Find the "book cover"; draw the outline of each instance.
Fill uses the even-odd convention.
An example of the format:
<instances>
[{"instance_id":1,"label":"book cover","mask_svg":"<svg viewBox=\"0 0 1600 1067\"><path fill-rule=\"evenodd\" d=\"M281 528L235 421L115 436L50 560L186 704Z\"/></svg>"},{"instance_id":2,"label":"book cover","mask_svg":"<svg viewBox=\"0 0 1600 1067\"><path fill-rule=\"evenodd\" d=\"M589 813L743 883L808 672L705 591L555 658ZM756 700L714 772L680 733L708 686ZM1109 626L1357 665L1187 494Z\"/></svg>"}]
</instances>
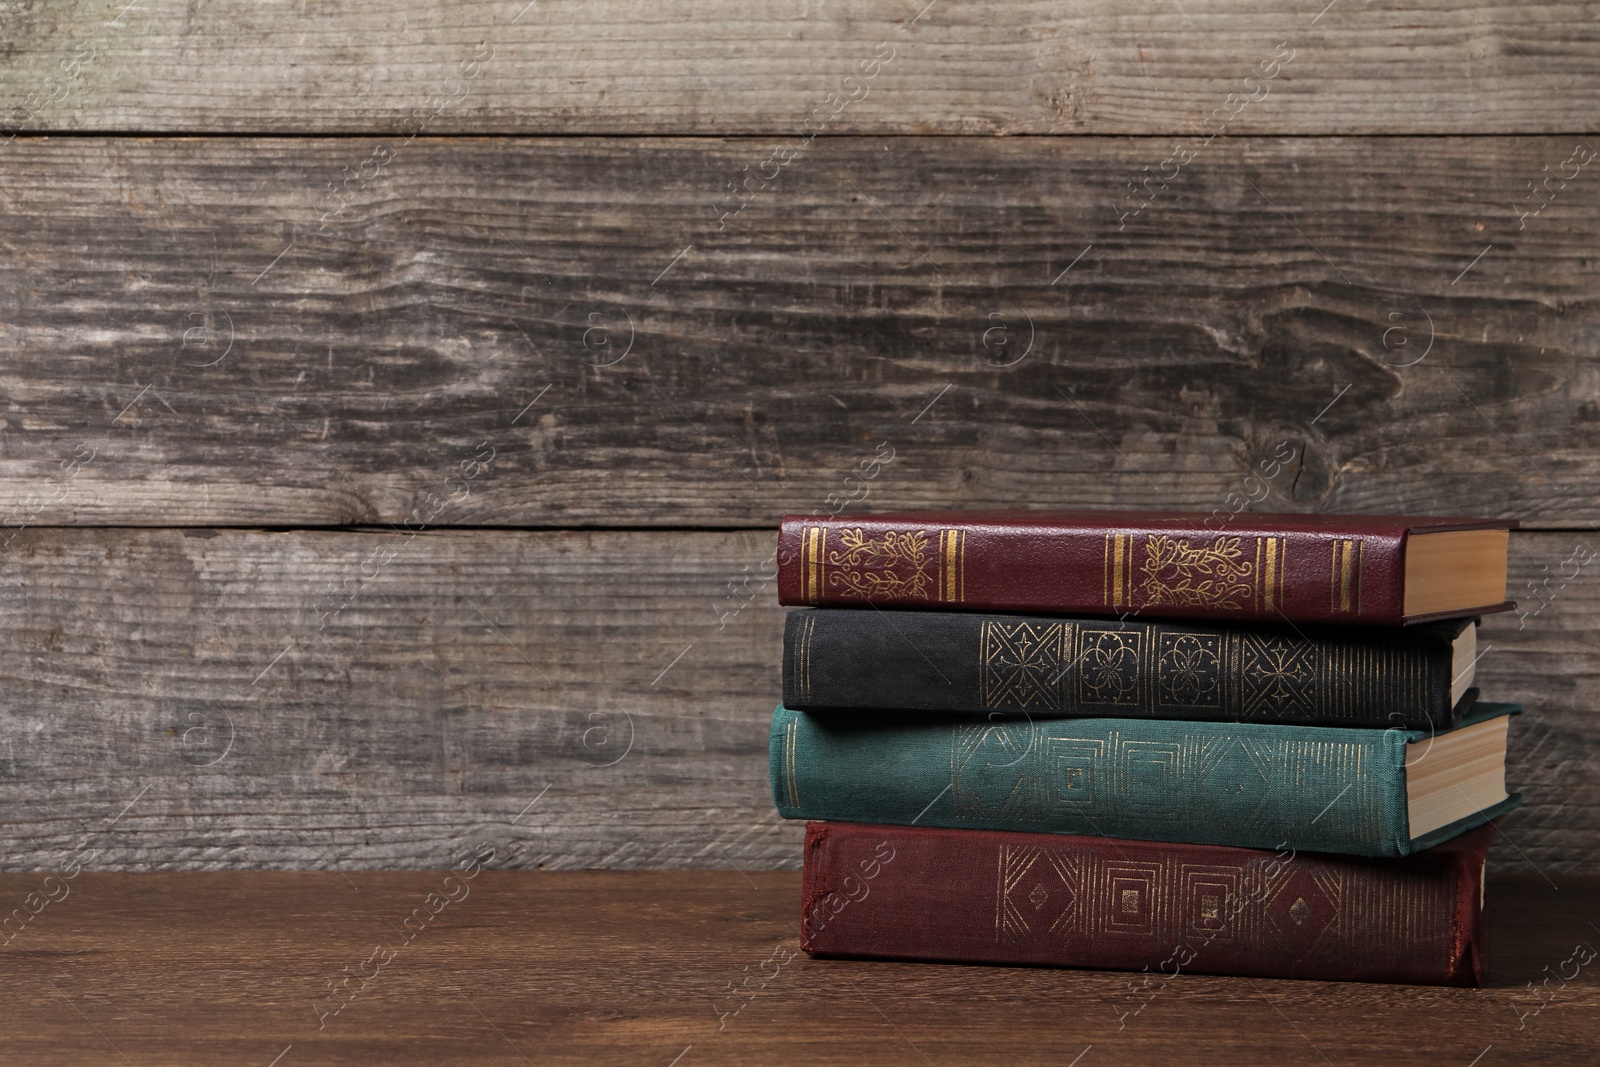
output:
<instances>
[{"instance_id":1,"label":"book cover","mask_svg":"<svg viewBox=\"0 0 1600 1067\"><path fill-rule=\"evenodd\" d=\"M1457 620L1396 628L1183 623L944 612L815 609L789 611L784 634L783 702L794 709L898 709L953 713L996 711L1027 713L1039 717L1106 716L1450 730L1472 698L1452 699L1455 641L1472 622Z\"/></svg>"},{"instance_id":2,"label":"book cover","mask_svg":"<svg viewBox=\"0 0 1600 1067\"><path fill-rule=\"evenodd\" d=\"M1514 528L1514 520L1299 514L1238 514L1219 529L1204 515L1131 512L967 512L951 511L829 518L784 516L778 547L778 596L784 605L914 607L927 609L1397 625L1431 618L1476 615L1507 609L1503 561L1493 593L1448 611L1407 612L1407 541L1417 535Z\"/></svg>"},{"instance_id":3,"label":"book cover","mask_svg":"<svg viewBox=\"0 0 1600 1067\"><path fill-rule=\"evenodd\" d=\"M996 712L948 721L899 712L870 717L798 711L779 705L772 719L768 760L775 804L784 818L1054 833L1377 856L1403 856L1486 821L1521 802L1515 795L1415 841L1408 822L1407 743L1429 736L1417 731L1107 718L998 720ZM1472 717L1479 722L1516 712L1518 708L1479 701Z\"/></svg>"},{"instance_id":4,"label":"book cover","mask_svg":"<svg viewBox=\"0 0 1600 1067\"><path fill-rule=\"evenodd\" d=\"M1487 824L1404 860L1376 860L1280 849L1264 850L1070 836L811 821L805 836L801 946L809 954L1133 970L1128 994L1109 1006L1126 1023L1164 983L1183 973L1474 986L1487 979L1486 932L1482 894L1484 861L1495 830Z\"/></svg>"}]
</instances>

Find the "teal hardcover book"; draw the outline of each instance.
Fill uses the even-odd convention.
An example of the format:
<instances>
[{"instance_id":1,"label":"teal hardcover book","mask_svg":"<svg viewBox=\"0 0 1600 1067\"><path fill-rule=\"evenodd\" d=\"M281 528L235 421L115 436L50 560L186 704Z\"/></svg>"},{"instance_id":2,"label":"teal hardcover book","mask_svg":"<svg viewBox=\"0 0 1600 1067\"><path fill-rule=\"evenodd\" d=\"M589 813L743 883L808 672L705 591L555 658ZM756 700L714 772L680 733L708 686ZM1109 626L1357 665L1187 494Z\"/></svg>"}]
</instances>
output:
<instances>
[{"instance_id":1,"label":"teal hardcover book","mask_svg":"<svg viewBox=\"0 0 1600 1067\"><path fill-rule=\"evenodd\" d=\"M985 716L930 721L927 716L833 716L778 707L772 721L769 754L774 803L785 818L1093 835L1107 837L1397 857L1441 842L1517 806L1521 796L1507 796L1504 784L1505 727L1518 706L1481 702L1456 730L1436 735L1415 731L1104 718L1000 721Z\"/></svg>"}]
</instances>

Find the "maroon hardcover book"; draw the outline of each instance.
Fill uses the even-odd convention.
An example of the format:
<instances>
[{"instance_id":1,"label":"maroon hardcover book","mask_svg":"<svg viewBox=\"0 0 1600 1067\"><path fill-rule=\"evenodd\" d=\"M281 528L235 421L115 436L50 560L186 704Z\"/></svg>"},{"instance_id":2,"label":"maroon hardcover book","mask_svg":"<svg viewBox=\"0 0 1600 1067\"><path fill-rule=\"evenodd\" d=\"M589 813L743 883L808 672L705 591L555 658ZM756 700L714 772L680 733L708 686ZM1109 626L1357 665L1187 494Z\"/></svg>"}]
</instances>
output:
<instances>
[{"instance_id":1,"label":"maroon hardcover book","mask_svg":"<svg viewBox=\"0 0 1600 1067\"><path fill-rule=\"evenodd\" d=\"M1486 979L1486 926L1483 910L1483 868L1495 826L1486 825L1401 860L1086 837L810 821L804 847L801 948L814 955L1065 966L1141 971L1161 981L1183 973L1474 986Z\"/></svg>"},{"instance_id":2,"label":"maroon hardcover book","mask_svg":"<svg viewBox=\"0 0 1600 1067\"><path fill-rule=\"evenodd\" d=\"M1128 512L957 512L951 511L829 518L788 515L782 521L778 555L779 600L786 605L859 605L866 602L887 607L1188 618L1252 619L1395 625L1427 619L1481 614L1510 608L1505 598L1505 541L1513 520L1346 515L1238 514L1221 526L1210 515Z\"/></svg>"}]
</instances>

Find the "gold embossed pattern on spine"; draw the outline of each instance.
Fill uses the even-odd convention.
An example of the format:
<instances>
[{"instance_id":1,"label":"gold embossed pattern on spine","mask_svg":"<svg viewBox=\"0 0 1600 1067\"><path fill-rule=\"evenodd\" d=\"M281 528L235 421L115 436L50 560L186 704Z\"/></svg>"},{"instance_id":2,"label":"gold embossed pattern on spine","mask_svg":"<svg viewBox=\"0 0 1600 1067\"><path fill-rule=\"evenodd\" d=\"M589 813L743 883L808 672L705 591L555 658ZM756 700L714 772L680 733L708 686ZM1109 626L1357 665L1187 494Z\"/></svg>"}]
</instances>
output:
<instances>
[{"instance_id":1,"label":"gold embossed pattern on spine","mask_svg":"<svg viewBox=\"0 0 1600 1067\"><path fill-rule=\"evenodd\" d=\"M837 530L839 548L822 551L817 576L819 596L824 584L831 594L841 599L895 602L935 601L940 600L944 577L941 568L941 555L946 549L945 531L941 533L937 546L931 543L926 530L904 531L886 530L873 537L860 527ZM959 559L959 546L957 542L954 554ZM818 549L827 547L824 539Z\"/></svg>"},{"instance_id":2,"label":"gold embossed pattern on spine","mask_svg":"<svg viewBox=\"0 0 1600 1067\"><path fill-rule=\"evenodd\" d=\"M1206 810L1213 831L1251 839L1281 818L1282 798L1330 795L1330 804L1312 821L1324 839L1371 845L1384 837L1383 806L1388 785L1368 772L1367 759L1377 740L1303 740L1304 728L1249 737L1230 737L1215 727L1175 723L1164 737L1129 736L1119 727L1084 725L1095 720L1031 720L1025 724L951 725L950 791L953 817L989 827L1001 819L1018 828L1044 824L1055 831L1141 837L1154 826L1169 829L1181 826L1192 812Z\"/></svg>"},{"instance_id":3,"label":"gold embossed pattern on spine","mask_svg":"<svg viewBox=\"0 0 1600 1067\"><path fill-rule=\"evenodd\" d=\"M997 943L1015 943L1051 935L1068 936L1078 932L1084 895L1082 866L1086 856L1067 850L1048 850L1025 846L1002 846L999 850L995 935Z\"/></svg>"},{"instance_id":4,"label":"gold embossed pattern on spine","mask_svg":"<svg viewBox=\"0 0 1600 1067\"><path fill-rule=\"evenodd\" d=\"M1146 536L1140 572L1140 586L1146 606L1177 605L1242 611L1254 595L1260 596L1262 567L1281 562L1281 547L1270 563L1263 563L1261 540L1256 541L1256 561L1249 560L1241 537L1219 536L1210 543L1193 544L1189 538L1177 538L1164 533ZM1268 538L1269 542L1282 542L1277 538Z\"/></svg>"},{"instance_id":5,"label":"gold embossed pattern on spine","mask_svg":"<svg viewBox=\"0 0 1600 1067\"><path fill-rule=\"evenodd\" d=\"M1450 881L1407 877L1379 865L1350 870L1339 864L1298 858L1294 852L1265 852L1242 863L1194 862L1184 854L1135 844L1132 858L1118 859L1084 847L1042 848L1006 844L997 849L994 937L996 944L1040 944L1081 946L1092 953L1099 945L1141 943L1164 952L1176 943L1238 955L1260 950L1274 956L1290 945L1300 960L1335 960L1353 944L1361 944L1372 961L1397 964L1407 961L1418 951L1448 949L1452 937L1448 917L1455 902Z\"/></svg>"},{"instance_id":6,"label":"gold embossed pattern on spine","mask_svg":"<svg viewBox=\"0 0 1600 1067\"><path fill-rule=\"evenodd\" d=\"M980 699L984 708L1040 708L1052 711L1063 711L1065 686L1076 627L1063 622L1011 623L987 620L979 628Z\"/></svg>"},{"instance_id":7,"label":"gold embossed pattern on spine","mask_svg":"<svg viewBox=\"0 0 1600 1067\"><path fill-rule=\"evenodd\" d=\"M982 709L1063 712L1076 715L1110 711L1159 717L1164 713L1198 713L1200 718L1282 719L1291 721L1327 718L1357 724L1367 722L1375 707L1389 704L1425 710L1430 701L1431 661L1414 643L1360 642L1315 638L1274 628L1193 629L1179 624L1143 627L1099 626L1071 622L984 620L977 629L978 698ZM808 646L795 668L797 679L810 654Z\"/></svg>"}]
</instances>

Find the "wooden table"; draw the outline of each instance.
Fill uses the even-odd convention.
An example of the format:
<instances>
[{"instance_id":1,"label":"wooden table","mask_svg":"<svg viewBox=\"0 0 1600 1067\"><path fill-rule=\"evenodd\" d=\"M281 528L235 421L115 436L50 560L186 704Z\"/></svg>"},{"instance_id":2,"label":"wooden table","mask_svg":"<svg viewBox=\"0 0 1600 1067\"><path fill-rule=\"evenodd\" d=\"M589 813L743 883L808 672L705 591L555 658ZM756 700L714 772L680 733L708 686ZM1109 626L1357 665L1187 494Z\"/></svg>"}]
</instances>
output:
<instances>
[{"instance_id":1,"label":"wooden table","mask_svg":"<svg viewBox=\"0 0 1600 1067\"><path fill-rule=\"evenodd\" d=\"M1064 1065L1226 1063L1232 1065L1410 1063L1455 1067L1596 1062L1600 1055L1600 961L1565 983L1552 977L1540 1010L1526 983L1558 974L1577 942L1600 947L1600 878L1491 879L1493 985L1482 990L1195 977L1180 978L1129 1017L1128 974L810 959L762 965L795 951L799 876L793 872L484 872L466 882L435 872L82 873L68 882L33 873L0 875L0 898L38 912L6 926L4 979L7 1026L0 1027L0 1064L228 1064L291 1067L336 1063L505 1065L610 1062L685 1067L714 1063L874 1064L1045 1063ZM746 998L731 997L728 984L777 968L777 975Z\"/></svg>"}]
</instances>

